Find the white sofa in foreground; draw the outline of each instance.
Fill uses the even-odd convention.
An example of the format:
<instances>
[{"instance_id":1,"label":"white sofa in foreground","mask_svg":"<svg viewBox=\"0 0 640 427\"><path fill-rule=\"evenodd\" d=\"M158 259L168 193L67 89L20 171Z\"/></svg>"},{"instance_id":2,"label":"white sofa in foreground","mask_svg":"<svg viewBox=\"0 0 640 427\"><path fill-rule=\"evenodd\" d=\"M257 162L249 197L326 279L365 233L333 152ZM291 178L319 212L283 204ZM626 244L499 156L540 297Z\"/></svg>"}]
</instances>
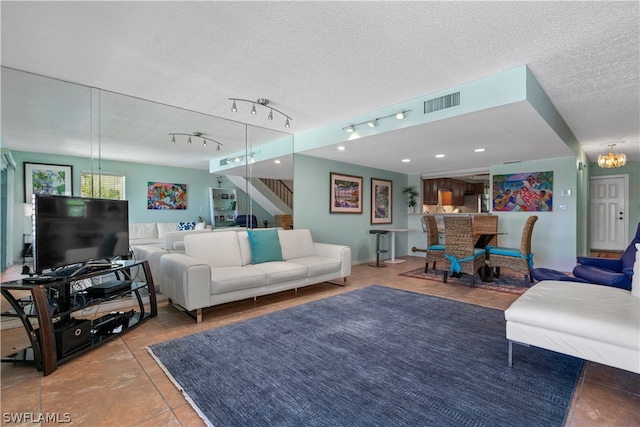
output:
<instances>
[{"instance_id":1,"label":"white sofa in foreground","mask_svg":"<svg viewBox=\"0 0 640 427\"><path fill-rule=\"evenodd\" d=\"M575 282L546 280L538 283L524 293L505 311L506 327L506 336L509 341L509 366L512 365L512 343L521 343L550 350L640 374L640 244L637 244L636 260L634 265L631 291L608 286Z\"/></svg>"},{"instance_id":2,"label":"white sofa in foreground","mask_svg":"<svg viewBox=\"0 0 640 427\"><path fill-rule=\"evenodd\" d=\"M192 234L185 236L185 254L170 253L160 258L162 290L172 304L177 305L188 311L197 322L202 321L202 309L219 304L265 295L342 278L344 285L351 272L351 249L347 246L314 242L309 230L256 229L240 231L226 231L203 234Z\"/></svg>"}]
</instances>

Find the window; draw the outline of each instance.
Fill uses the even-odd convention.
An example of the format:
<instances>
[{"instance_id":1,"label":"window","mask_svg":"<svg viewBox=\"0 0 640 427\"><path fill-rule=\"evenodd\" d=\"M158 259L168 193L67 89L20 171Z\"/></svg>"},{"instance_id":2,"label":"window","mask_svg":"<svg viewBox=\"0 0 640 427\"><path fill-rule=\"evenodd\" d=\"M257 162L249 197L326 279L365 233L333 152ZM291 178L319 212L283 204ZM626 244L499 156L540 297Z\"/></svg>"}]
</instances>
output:
<instances>
[{"instance_id":1,"label":"window","mask_svg":"<svg viewBox=\"0 0 640 427\"><path fill-rule=\"evenodd\" d=\"M125 176L120 174L104 172L97 174L90 171L81 171L81 195L85 197L102 198L106 199L123 200L125 199Z\"/></svg>"}]
</instances>

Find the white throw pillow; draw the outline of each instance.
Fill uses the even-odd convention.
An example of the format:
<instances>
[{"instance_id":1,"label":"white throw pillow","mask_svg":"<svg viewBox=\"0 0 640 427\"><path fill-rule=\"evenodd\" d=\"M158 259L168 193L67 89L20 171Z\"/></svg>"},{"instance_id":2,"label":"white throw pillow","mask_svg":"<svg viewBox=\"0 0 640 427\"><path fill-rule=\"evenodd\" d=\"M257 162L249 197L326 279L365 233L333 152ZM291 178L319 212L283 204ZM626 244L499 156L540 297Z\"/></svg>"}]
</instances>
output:
<instances>
[{"instance_id":1,"label":"white throw pillow","mask_svg":"<svg viewBox=\"0 0 640 427\"><path fill-rule=\"evenodd\" d=\"M640 243L636 243L636 254L633 272L632 281L632 287L631 292L633 296L640 298Z\"/></svg>"}]
</instances>

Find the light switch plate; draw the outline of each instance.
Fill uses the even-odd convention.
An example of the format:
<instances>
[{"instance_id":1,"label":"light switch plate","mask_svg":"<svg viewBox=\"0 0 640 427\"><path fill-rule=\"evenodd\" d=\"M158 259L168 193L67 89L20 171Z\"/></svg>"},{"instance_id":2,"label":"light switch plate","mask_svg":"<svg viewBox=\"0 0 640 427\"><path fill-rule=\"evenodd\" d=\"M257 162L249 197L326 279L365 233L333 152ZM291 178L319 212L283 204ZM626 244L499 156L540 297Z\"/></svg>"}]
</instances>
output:
<instances>
[{"instance_id":1,"label":"light switch plate","mask_svg":"<svg viewBox=\"0 0 640 427\"><path fill-rule=\"evenodd\" d=\"M570 197L571 195L571 189L562 189L561 194L561 196L566 197Z\"/></svg>"}]
</instances>

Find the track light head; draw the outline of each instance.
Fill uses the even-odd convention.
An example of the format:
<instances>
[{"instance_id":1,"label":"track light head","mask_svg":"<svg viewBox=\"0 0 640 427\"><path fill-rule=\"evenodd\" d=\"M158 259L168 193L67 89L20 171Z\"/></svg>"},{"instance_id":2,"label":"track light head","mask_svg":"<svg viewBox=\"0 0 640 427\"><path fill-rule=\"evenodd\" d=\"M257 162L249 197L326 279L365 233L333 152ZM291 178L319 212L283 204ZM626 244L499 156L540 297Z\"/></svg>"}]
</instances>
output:
<instances>
[{"instance_id":1,"label":"track light head","mask_svg":"<svg viewBox=\"0 0 640 427\"><path fill-rule=\"evenodd\" d=\"M176 135L183 136L188 136L187 144L192 144L192 137L202 138L202 144L204 148L208 147L208 143L211 142L215 143L217 146L216 151L220 151L223 144L211 138L205 137L202 132L192 132L190 133L170 133L171 137L172 135L171 143L174 144L176 143Z\"/></svg>"},{"instance_id":2,"label":"track light head","mask_svg":"<svg viewBox=\"0 0 640 427\"><path fill-rule=\"evenodd\" d=\"M268 120L273 120L273 115L274 111L280 114L286 118L285 124L285 128L290 128L291 124L292 118L277 109L270 106L270 100L265 98L259 98L255 100L250 100L238 98L227 98L232 101L231 112L237 112L237 108L236 105L237 101L251 103L252 105L250 112L253 116L257 114L256 104L270 109L269 113L267 117Z\"/></svg>"},{"instance_id":3,"label":"track light head","mask_svg":"<svg viewBox=\"0 0 640 427\"><path fill-rule=\"evenodd\" d=\"M348 133L351 133L355 131L355 127L353 125L349 125L349 126L345 128Z\"/></svg>"},{"instance_id":4,"label":"track light head","mask_svg":"<svg viewBox=\"0 0 640 427\"><path fill-rule=\"evenodd\" d=\"M404 119L405 115L404 114L404 110L399 111L396 115L396 117L399 121L400 120Z\"/></svg>"},{"instance_id":5,"label":"track light head","mask_svg":"<svg viewBox=\"0 0 640 427\"><path fill-rule=\"evenodd\" d=\"M372 127L376 127L377 123L377 119L373 119L368 122L368 126Z\"/></svg>"}]
</instances>

